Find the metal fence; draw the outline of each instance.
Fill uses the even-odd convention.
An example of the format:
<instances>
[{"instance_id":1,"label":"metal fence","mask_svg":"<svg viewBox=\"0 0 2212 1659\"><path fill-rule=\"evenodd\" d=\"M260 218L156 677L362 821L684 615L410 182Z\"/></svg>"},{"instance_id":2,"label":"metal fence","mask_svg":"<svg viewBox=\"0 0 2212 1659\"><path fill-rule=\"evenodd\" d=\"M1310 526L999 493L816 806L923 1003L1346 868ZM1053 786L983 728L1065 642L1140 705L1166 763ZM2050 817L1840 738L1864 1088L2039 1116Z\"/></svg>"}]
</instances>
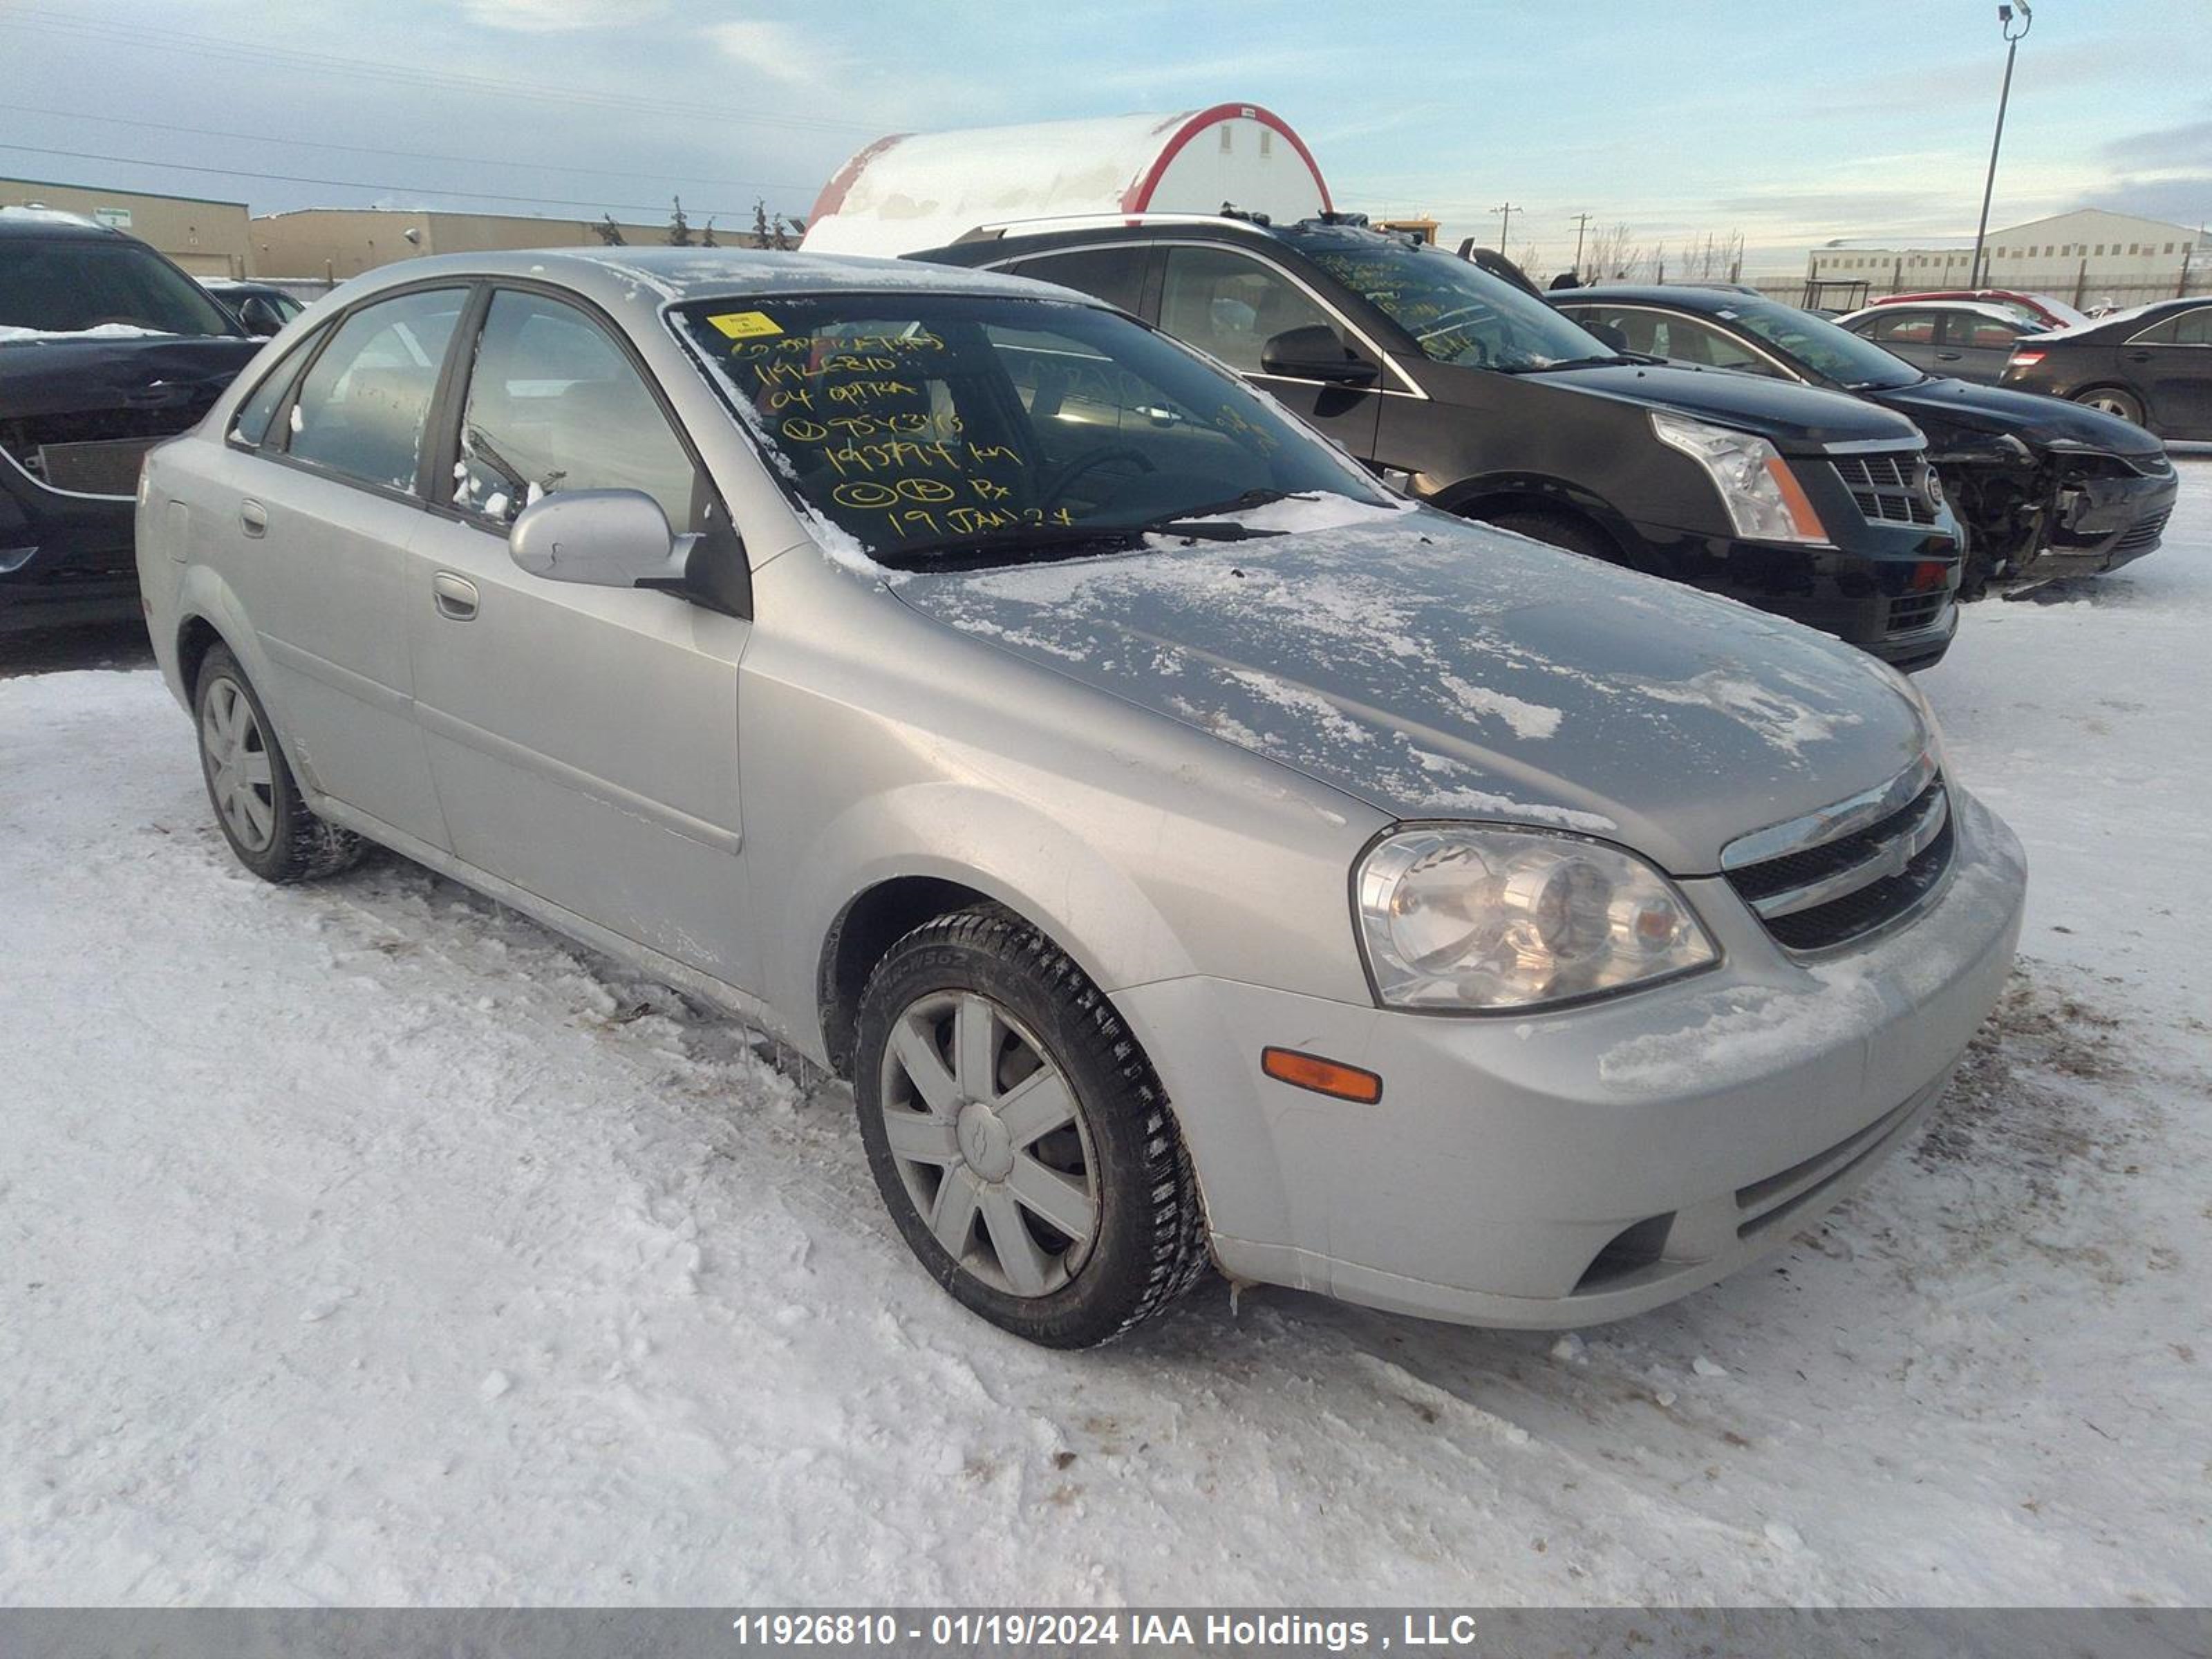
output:
<instances>
[{"instance_id":1,"label":"metal fence","mask_svg":"<svg viewBox=\"0 0 2212 1659\"><path fill-rule=\"evenodd\" d=\"M2183 274L2149 280L2100 282L2081 269L2069 275L2049 273L2046 278L1986 277L1982 287L2045 295L2084 310L2125 308L2160 300L2212 295L2212 263ZM1967 286L1961 281L1944 281L1940 275L1898 272L1860 281L1831 277L1818 279L1825 292L1815 301L1811 293L1812 283L1803 276L1751 277L1745 282L1765 295L1792 304L1818 303L1833 308L1863 305L1895 294L1958 289ZM1851 295L1863 289L1863 296L1854 299Z\"/></svg>"}]
</instances>

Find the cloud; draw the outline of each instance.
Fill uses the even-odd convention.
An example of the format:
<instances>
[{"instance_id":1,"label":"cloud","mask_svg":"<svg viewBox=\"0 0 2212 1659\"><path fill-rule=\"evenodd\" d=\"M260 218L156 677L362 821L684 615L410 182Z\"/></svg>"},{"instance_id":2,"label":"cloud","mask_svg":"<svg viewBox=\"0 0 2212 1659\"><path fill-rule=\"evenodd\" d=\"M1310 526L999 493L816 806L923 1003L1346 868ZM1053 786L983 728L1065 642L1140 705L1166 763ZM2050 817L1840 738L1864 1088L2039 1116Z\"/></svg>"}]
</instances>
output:
<instances>
[{"instance_id":1,"label":"cloud","mask_svg":"<svg viewBox=\"0 0 2212 1659\"><path fill-rule=\"evenodd\" d=\"M2146 179L2124 178L2087 195L2083 204L2121 213L2132 214L2187 227L2201 227L2212 221L2212 171Z\"/></svg>"},{"instance_id":2,"label":"cloud","mask_svg":"<svg viewBox=\"0 0 2212 1659\"><path fill-rule=\"evenodd\" d=\"M793 86L815 86L837 64L795 26L773 20L732 20L708 26L704 33L727 58L754 72Z\"/></svg>"},{"instance_id":3,"label":"cloud","mask_svg":"<svg viewBox=\"0 0 2212 1659\"><path fill-rule=\"evenodd\" d=\"M2212 118L2203 118L2171 126L2139 132L2109 140L2100 147L2100 155L2118 167L2129 170L2199 167L2212 153Z\"/></svg>"},{"instance_id":4,"label":"cloud","mask_svg":"<svg viewBox=\"0 0 2212 1659\"><path fill-rule=\"evenodd\" d=\"M662 9L649 0L463 0L463 9L471 20L484 26L526 33L557 33L634 23Z\"/></svg>"}]
</instances>

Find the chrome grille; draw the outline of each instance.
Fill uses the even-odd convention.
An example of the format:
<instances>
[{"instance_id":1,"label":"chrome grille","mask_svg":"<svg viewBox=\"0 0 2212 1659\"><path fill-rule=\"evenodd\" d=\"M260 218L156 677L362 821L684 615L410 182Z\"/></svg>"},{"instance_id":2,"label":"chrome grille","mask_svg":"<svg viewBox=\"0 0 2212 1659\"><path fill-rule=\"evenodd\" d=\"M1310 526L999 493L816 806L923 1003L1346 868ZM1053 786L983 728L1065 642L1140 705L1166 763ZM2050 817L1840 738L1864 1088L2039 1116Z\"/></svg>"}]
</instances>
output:
<instances>
[{"instance_id":1,"label":"chrome grille","mask_svg":"<svg viewBox=\"0 0 2212 1659\"><path fill-rule=\"evenodd\" d=\"M1792 951L1813 954L1863 939L1915 912L1939 885L1950 866L1954 838L1948 788L1930 761L1924 760L1890 784L1802 820L1742 838L1723 854L1724 876L1777 941Z\"/></svg>"},{"instance_id":2,"label":"chrome grille","mask_svg":"<svg viewBox=\"0 0 2212 1659\"><path fill-rule=\"evenodd\" d=\"M1863 517L1873 522L1932 526L1937 514L1924 486L1927 465L1922 451L1900 450L1832 456L1831 465Z\"/></svg>"}]
</instances>

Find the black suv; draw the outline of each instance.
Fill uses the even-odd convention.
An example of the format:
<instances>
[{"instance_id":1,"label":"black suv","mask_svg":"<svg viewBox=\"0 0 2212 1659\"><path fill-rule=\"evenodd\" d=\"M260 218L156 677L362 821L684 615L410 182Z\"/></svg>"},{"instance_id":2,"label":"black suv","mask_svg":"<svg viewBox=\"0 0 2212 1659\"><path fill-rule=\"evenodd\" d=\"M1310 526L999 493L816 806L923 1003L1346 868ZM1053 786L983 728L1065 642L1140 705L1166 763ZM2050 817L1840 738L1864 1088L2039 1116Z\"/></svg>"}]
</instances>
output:
<instances>
[{"instance_id":1,"label":"black suv","mask_svg":"<svg viewBox=\"0 0 2212 1659\"><path fill-rule=\"evenodd\" d=\"M1957 532L1911 422L1840 394L1668 365L1619 353L1528 293L1443 251L1370 229L1355 215L1279 225L1227 216L986 227L951 246L907 257L1040 277L1101 297L1237 369L1415 498L1577 550L1717 591L1838 635L1904 669L1926 667L1942 657L1956 629Z\"/></svg>"},{"instance_id":2,"label":"black suv","mask_svg":"<svg viewBox=\"0 0 2212 1659\"><path fill-rule=\"evenodd\" d=\"M0 631L135 616L138 608L133 543L135 492L143 453L155 442L192 427L262 343L186 274L142 242L88 220L41 210L0 209Z\"/></svg>"}]
</instances>

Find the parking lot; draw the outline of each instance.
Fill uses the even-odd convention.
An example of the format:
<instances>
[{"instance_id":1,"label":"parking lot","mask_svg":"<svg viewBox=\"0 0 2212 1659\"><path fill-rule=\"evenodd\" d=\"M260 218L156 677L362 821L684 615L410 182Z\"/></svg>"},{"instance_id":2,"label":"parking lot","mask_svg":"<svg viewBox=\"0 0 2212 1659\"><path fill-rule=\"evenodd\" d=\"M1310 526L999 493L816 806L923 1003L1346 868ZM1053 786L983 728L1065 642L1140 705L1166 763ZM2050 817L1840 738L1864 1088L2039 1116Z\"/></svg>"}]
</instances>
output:
<instances>
[{"instance_id":1,"label":"parking lot","mask_svg":"<svg viewBox=\"0 0 2212 1659\"><path fill-rule=\"evenodd\" d=\"M2194 455L2165 549L2120 574L1970 608L1952 657L1924 678L1959 773L2021 832L2033 872L2019 975L1925 1137L1860 1194L1765 1266L1661 1312L1564 1338L1429 1326L1285 1292L1206 1286L1181 1314L1089 1355L1036 1350L965 1315L914 1268L874 1194L843 1088L780 1073L726 1023L389 856L325 886L270 888L236 867L210 822L187 725L127 632L9 645L0 696L0 819L10 853L0 918L0 1027L15 1035L0 1084L0 1315L18 1344L0 1383L0 1594L66 1601L428 1602L895 1601L2173 1602L2212 1599L2203 1282L2212 1267L2212 948L2203 931L2212 747L2212 458Z\"/></svg>"}]
</instances>

